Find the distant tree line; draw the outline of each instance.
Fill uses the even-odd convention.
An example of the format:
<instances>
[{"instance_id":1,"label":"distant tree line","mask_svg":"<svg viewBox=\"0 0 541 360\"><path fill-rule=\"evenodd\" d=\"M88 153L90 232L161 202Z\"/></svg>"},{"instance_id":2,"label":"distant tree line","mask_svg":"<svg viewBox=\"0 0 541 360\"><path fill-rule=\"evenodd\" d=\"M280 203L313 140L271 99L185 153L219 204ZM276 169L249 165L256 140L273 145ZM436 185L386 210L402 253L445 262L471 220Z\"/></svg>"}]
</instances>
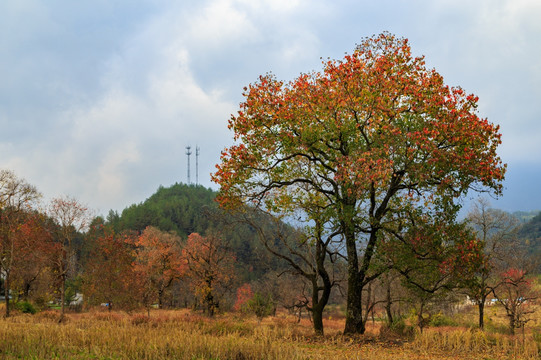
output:
<instances>
[{"instance_id":1,"label":"distant tree line","mask_svg":"<svg viewBox=\"0 0 541 360\"><path fill-rule=\"evenodd\" d=\"M55 198L46 206L38 206L40 194L36 189L9 171L2 170L0 180L0 218L2 289L7 317L14 306L29 304L42 309L58 305L61 322L66 308L73 307L76 294L82 292L85 306L99 306L121 310L188 307L201 310L212 317L216 312L234 310L252 313L260 317L272 314L280 307L300 316L305 310L310 314L316 333L323 333L323 319L327 304L344 305L347 288L347 263L339 239L327 226L324 212L307 224L301 217L288 223L249 207L241 214L226 214L214 204L215 192L198 186L177 184L167 188L161 187L146 201L126 208L120 215L111 211L106 218L91 216L88 210L72 197ZM412 310L417 314L416 324L421 330L438 319L438 314L452 311L467 299L479 309L479 327L484 327L484 307L494 299L506 310L511 330L525 325L529 319L530 305L537 297L534 275L538 266L529 255L533 250L520 234L531 222L523 225L510 214L490 208L486 202L478 202L465 220L451 228L438 218L427 218L400 238L384 238L372 271L382 273L364 287L361 305L366 313L366 319L384 318L389 328L397 327Z\"/></svg>"},{"instance_id":2,"label":"distant tree line","mask_svg":"<svg viewBox=\"0 0 541 360\"><path fill-rule=\"evenodd\" d=\"M107 217L93 216L89 210L72 197L60 197L43 206L39 203L40 195L38 190L11 172L3 169L0 180L1 205L0 210L1 291L5 296L6 317L15 303L30 302L39 309L59 305L61 322L66 307L73 307L76 293L82 293L85 306L103 305L110 309L131 310L141 308L190 307L200 309L211 315L216 312L232 308L235 302L235 290L241 285L272 279L272 286L255 286L277 305L280 300L291 303L276 284L288 276L277 277L284 271L284 264L265 249L258 239L256 229L225 214L214 203L215 192L199 186L176 184L168 188L160 187L155 194L142 203L128 207L120 214L110 211ZM258 228L270 228L277 225L268 219L266 224L258 224ZM294 232L293 227L285 226L288 232Z\"/></svg>"}]
</instances>

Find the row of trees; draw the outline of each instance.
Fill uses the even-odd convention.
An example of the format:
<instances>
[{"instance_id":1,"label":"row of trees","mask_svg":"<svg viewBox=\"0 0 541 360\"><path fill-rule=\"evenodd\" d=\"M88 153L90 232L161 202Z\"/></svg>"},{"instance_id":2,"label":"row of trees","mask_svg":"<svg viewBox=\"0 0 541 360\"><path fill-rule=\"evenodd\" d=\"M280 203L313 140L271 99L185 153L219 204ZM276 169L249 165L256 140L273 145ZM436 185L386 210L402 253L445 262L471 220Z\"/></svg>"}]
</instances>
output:
<instances>
[{"instance_id":1,"label":"row of trees","mask_svg":"<svg viewBox=\"0 0 541 360\"><path fill-rule=\"evenodd\" d=\"M10 315L12 300L33 300L43 304L49 301L58 302L61 307L61 322L67 305L71 302L74 291L82 291L87 304L93 305L105 303L111 309L113 305L126 309L149 307L154 304L163 307L168 291L174 287L185 286L205 308L211 316L218 308L221 297L231 289L235 281L234 256L219 236L210 235L204 237L194 232L184 240L175 232L166 232L150 226L141 231L126 230L116 234L112 224L106 224L101 217L92 218L91 213L75 199L67 197L56 198L43 208L39 206L40 194L37 189L10 171L1 170L0 178L0 269L5 298L6 317Z\"/></svg>"},{"instance_id":2,"label":"row of trees","mask_svg":"<svg viewBox=\"0 0 541 360\"><path fill-rule=\"evenodd\" d=\"M74 239L88 224L87 209L70 197L62 197L53 199L44 210L39 211L38 206L41 195L36 188L16 176L13 172L6 170L0 170L0 270L2 275L5 299L6 317L10 315L10 297L12 285L16 285L24 298L28 296L33 283L39 279L47 268L54 281L62 303L61 321L64 313L66 281L71 270L72 259L74 255Z\"/></svg>"},{"instance_id":3,"label":"row of trees","mask_svg":"<svg viewBox=\"0 0 541 360\"><path fill-rule=\"evenodd\" d=\"M131 233L117 235L101 225L96 231L100 233L97 237L82 275L82 290L86 298L86 302L91 305L106 303L110 309L114 306L124 309L135 308L145 306L148 310L154 303L161 309L166 303L166 299L173 303L172 291L177 286L189 286L183 290L191 292L203 307L207 313L212 316L218 307L221 297L230 290L234 283L235 275L233 264L235 258L218 236L202 236L194 232L184 241L175 233L162 231L153 227L148 227L138 235Z\"/></svg>"},{"instance_id":4,"label":"row of trees","mask_svg":"<svg viewBox=\"0 0 541 360\"><path fill-rule=\"evenodd\" d=\"M258 295L263 294L275 304L279 301L292 310L307 306L311 302L303 297L303 288L289 275L276 276L283 272L258 249L247 237L276 228L283 237L301 234L290 226L261 218L251 231L234 219L211 213L213 192L177 184L168 189L159 188L157 196L181 207L165 206L167 212L175 214L181 221L166 219L159 215L161 202L152 203L152 212L140 205L127 208L121 216L111 212L107 218L95 217L75 199L65 197L52 200L50 204L43 206L39 204L40 194L35 188L9 171L3 171L0 186L2 198L1 214L2 292L6 294L6 315L9 316L12 303L8 300L31 300L41 306L50 301L60 304L62 317L66 306L71 303L76 292L82 292L88 305L108 304L109 308L132 309L140 307L199 305L211 316L227 297L226 308L232 305L235 286L252 281ZM190 214L183 214L187 204L182 199L194 197L203 192L211 200L202 202L195 219L190 219ZM212 223L202 230L208 234L192 233L184 238L185 228L177 224ZM154 221L159 224L175 224L177 231L166 231L147 224ZM221 228L228 239L216 235L212 228ZM227 228L233 228L234 235L228 235ZM133 215L138 212L145 216Z\"/></svg>"},{"instance_id":5,"label":"row of trees","mask_svg":"<svg viewBox=\"0 0 541 360\"><path fill-rule=\"evenodd\" d=\"M54 199L44 212L35 207L39 195L36 190L10 172L2 171L2 270L5 292L18 300L55 300L63 306L70 303L74 288L82 292L88 305L107 304L109 308L129 309L156 306L200 306L212 316L223 303L225 295L231 295L238 288L237 310L245 303L251 311L261 316L273 311L280 305L293 312L310 311L316 333L323 333L323 318L325 306L331 301L338 304L343 301L342 293L347 291L347 263L339 234L328 232L323 215L310 222L297 215L295 227L252 208L228 220L237 223L248 223L268 252L283 261L283 266L248 284L240 272L236 255L219 236L192 233L185 240L176 233L148 226L141 231L128 229L118 232L114 229L119 221L107 221L98 216L90 221L87 210L73 199L65 198ZM507 213L489 208L485 202L478 202L465 221L448 227L442 219L422 222L407 237L382 239L373 271L382 271L380 276L371 280L363 290L362 307L365 313L365 321L377 313L391 324L414 307L418 316L418 324L421 329L429 322L431 314L442 309L443 305L464 302L457 294L466 295L479 307L479 327L484 327L484 306L495 297L507 311L511 330L526 324L530 303L537 297L528 271L534 269L536 264L525 262L526 248L516 239L519 223ZM22 201L18 211L14 206L17 193L32 201ZM7 300L5 314L9 316L11 303ZM228 307L234 304L230 297Z\"/></svg>"}]
</instances>

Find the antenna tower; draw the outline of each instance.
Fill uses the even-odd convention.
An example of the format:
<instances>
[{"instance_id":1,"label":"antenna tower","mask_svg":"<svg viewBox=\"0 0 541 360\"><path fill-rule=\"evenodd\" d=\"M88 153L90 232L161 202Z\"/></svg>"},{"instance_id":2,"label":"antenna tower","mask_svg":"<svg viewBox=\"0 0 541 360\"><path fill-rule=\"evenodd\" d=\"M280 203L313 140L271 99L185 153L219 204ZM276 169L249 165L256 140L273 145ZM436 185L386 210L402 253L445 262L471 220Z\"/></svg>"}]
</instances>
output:
<instances>
[{"instance_id":1,"label":"antenna tower","mask_svg":"<svg viewBox=\"0 0 541 360\"><path fill-rule=\"evenodd\" d=\"M188 186L190 183L190 155L192 154L191 150L191 146L186 146L187 164L187 180Z\"/></svg>"},{"instance_id":2,"label":"antenna tower","mask_svg":"<svg viewBox=\"0 0 541 360\"><path fill-rule=\"evenodd\" d=\"M196 185L198 185L198 158L200 154L200 149L196 144L196 154L195 152L196 158Z\"/></svg>"}]
</instances>

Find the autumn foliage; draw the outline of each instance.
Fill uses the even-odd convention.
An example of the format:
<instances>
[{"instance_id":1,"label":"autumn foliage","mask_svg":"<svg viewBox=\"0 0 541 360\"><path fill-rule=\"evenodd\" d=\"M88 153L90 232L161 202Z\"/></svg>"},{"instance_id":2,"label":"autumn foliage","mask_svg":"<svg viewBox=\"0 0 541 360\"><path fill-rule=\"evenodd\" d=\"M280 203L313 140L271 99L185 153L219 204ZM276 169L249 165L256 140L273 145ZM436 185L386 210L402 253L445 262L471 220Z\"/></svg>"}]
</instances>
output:
<instances>
[{"instance_id":1,"label":"autumn foliage","mask_svg":"<svg viewBox=\"0 0 541 360\"><path fill-rule=\"evenodd\" d=\"M508 319L510 332L514 334L516 328L523 328L527 322L531 320L530 316L534 311L533 304L539 296L539 291L535 289L534 282L523 269L511 268L501 274L502 283L496 291L499 301L505 309Z\"/></svg>"},{"instance_id":2,"label":"autumn foliage","mask_svg":"<svg viewBox=\"0 0 541 360\"><path fill-rule=\"evenodd\" d=\"M313 193L319 193L327 202L324 207L343 237L348 259L348 318L346 322L346 333L364 332L363 310L360 306L363 289L378 274L371 274L371 264L377 253L379 239L387 235L393 236L411 225L418 213L441 211L455 214L461 206L455 201L472 189L501 193L505 167L496 152L501 136L498 126L477 115L478 97L459 88L446 85L442 76L433 69L427 69L423 57L413 57L408 40L384 33L365 40L350 54L339 60L324 60L322 71L303 74L286 84L267 73L245 89L238 114L231 116L229 123L236 144L224 149L213 180L222 187L218 199L222 206L229 209L237 209L246 204L266 209L278 215L293 210Z\"/></svg>"},{"instance_id":3,"label":"autumn foliage","mask_svg":"<svg viewBox=\"0 0 541 360\"><path fill-rule=\"evenodd\" d=\"M26 216L35 204L41 195L36 188L14 174L10 171L4 170L0 170L0 271L2 275L4 289L5 303L5 316L9 318L10 314L9 294L11 287L11 276L16 262L21 260L24 255L22 251L21 227L28 219Z\"/></svg>"},{"instance_id":4,"label":"autumn foliage","mask_svg":"<svg viewBox=\"0 0 541 360\"><path fill-rule=\"evenodd\" d=\"M247 303L253 298L254 294L254 293L250 285L246 283L242 285L237 289L236 294L236 300L233 309L237 311L241 311L246 309Z\"/></svg>"},{"instance_id":5,"label":"autumn foliage","mask_svg":"<svg viewBox=\"0 0 541 360\"><path fill-rule=\"evenodd\" d=\"M193 232L188 238L185 246L183 249L183 258L186 264L188 270L187 274L192 288L200 301L204 306L208 315L212 316L218 310L220 302L221 295L232 286L234 278L234 267L235 257L228 249L226 245L219 237L212 235L205 237Z\"/></svg>"},{"instance_id":6,"label":"autumn foliage","mask_svg":"<svg viewBox=\"0 0 541 360\"><path fill-rule=\"evenodd\" d=\"M47 276L47 271L50 267L60 249L59 244L54 242L49 226L41 214L34 212L25 214L23 222L19 224L18 228L14 235L15 242L14 247L15 252L18 256L14 259L12 275L12 289L16 291L22 299L28 300L31 291L35 290L42 278Z\"/></svg>"},{"instance_id":7,"label":"autumn foliage","mask_svg":"<svg viewBox=\"0 0 541 360\"><path fill-rule=\"evenodd\" d=\"M135 263L134 270L139 278L144 296L145 302L149 305L157 301L160 308L163 307L164 292L168 290L175 280L180 278L184 271L185 263L181 257L181 248L180 237L173 233L167 233L153 227L148 227L134 240L135 252Z\"/></svg>"},{"instance_id":8,"label":"autumn foliage","mask_svg":"<svg viewBox=\"0 0 541 360\"><path fill-rule=\"evenodd\" d=\"M229 125L239 143L224 150L214 178L221 186L222 194L219 199L226 204L239 198L232 196L256 197L258 189L266 185L278 188L289 182L300 182L309 172L322 175L322 184L339 185L360 198L368 195L373 187L384 190L394 183L409 195L412 190L434 193L456 191L456 195L477 183L500 191L505 168L496 153L500 140L499 127L476 115L478 98L460 88L445 85L442 76L435 71L426 69L423 57L413 58L408 41L385 34L366 40L357 50L340 61L330 60L324 62L324 71L301 75L289 84L279 81L272 75L260 76L259 80L245 89L245 100L236 116L232 116ZM248 184L255 186L253 192L238 193ZM272 203L279 201L264 193L264 199ZM313 168L299 168L299 164L312 164Z\"/></svg>"},{"instance_id":9,"label":"autumn foliage","mask_svg":"<svg viewBox=\"0 0 541 360\"><path fill-rule=\"evenodd\" d=\"M496 271L486 250L488 239L479 236L468 222L457 221L463 198L472 190L500 195L506 168L497 153L502 138L498 126L477 115L478 98L459 87L448 86L436 70L427 68L423 57L413 57L408 40L386 33L364 39L353 52L338 60L324 60L320 71L304 73L287 83L268 73L245 88L239 110L229 119L229 129L233 132L234 144L224 150L212 180L221 186L216 200L227 213L209 206L208 217L203 216L203 206L189 212L186 204L196 201L193 196L174 202L161 187L160 201L152 204L153 209L134 206L125 214L131 220L123 224L119 213L111 212L107 221L97 217L91 230L88 209L72 197L53 198L46 215L32 208L39 194L25 182L20 182L28 192L18 193L11 173L0 171L0 268L4 281L8 316L10 288L26 299L40 277L50 276L57 280L43 303L61 302L61 321L70 302L66 294L68 281L81 280L85 304L93 306L106 303L110 312L104 318L112 321L116 310L147 309L147 316L139 314L128 322L135 326L151 324L151 309L182 306L200 310L210 317L225 308L257 314L258 319L276 312L278 306L300 310L310 310L316 335L323 338L323 322L332 323L330 316L322 316L327 304L332 304L346 335L363 333L376 325L378 316L385 316L390 330L396 318L404 324L408 312L415 311L406 326L418 325L421 330L427 326L439 301L447 301L454 290L477 286L483 272L482 303L493 294L505 310L512 330L525 325L537 294L532 280L524 270L509 269L492 278ZM252 268L239 280L239 256L258 264L269 285ZM216 231L223 225L233 227L239 223L247 225L244 236ZM247 245L246 236L259 239L258 250ZM154 212L175 213L173 217L162 222ZM184 211L203 220L191 223L188 216L175 216ZM235 242L237 254L229 247ZM271 260L258 251L275 257Z\"/></svg>"},{"instance_id":10,"label":"autumn foliage","mask_svg":"<svg viewBox=\"0 0 541 360\"><path fill-rule=\"evenodd\" d=\"M140 282L133 264L133 252L128 246L131 242L131 237L123 235L117 235L111 232L106 232L95 240L94 247L90 254L90 258L86 266L83 278L83 290L87 303L92 305L107 304L109 311L115 307L121 309L130 309L135 308L139 305L140 286Z\"/></svg>"}]
</instances>

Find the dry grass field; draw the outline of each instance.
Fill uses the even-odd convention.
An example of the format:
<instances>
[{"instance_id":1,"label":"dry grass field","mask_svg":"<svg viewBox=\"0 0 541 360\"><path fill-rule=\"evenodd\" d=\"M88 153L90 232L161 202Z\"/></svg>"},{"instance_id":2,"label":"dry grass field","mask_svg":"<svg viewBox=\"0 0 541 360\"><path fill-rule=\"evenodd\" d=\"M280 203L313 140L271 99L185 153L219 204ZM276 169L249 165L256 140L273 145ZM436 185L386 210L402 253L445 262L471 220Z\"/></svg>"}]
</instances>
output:
<instances>
[{"instance_id":1,"label":"dry grass field","mask_svg":"<svg viewBox=\"0 0 541 360\"><path fill-rule=\"evenodd\" d=\"M314 336L308 319L303 319L298 323L295 317L283 314L265 319L259 324L255 318L231 314L219 315L212 319L184 310L153 310L148 318L145 313L106 312L102 308L82 313L69 313L64 323L58 324L58 312L46 311L33 315L17 313L8 319L0 318L0 359L239 359L416 359L539 359L541 352L541 338L536 329L541 329L539 320L530 322L526 332L513 337L505 334L505 319L499 310L489 309L487 316L487 331L482 332L474 328L475 316L474 309L457 317L457 326L432 327L409 338L399 336L389 331L382 331L380 322L369 322L367 334L357 337L345 337L340 334L344 324L340 316L325 320L326 334L323 338Z\"/></svg>"}]
</instances>

